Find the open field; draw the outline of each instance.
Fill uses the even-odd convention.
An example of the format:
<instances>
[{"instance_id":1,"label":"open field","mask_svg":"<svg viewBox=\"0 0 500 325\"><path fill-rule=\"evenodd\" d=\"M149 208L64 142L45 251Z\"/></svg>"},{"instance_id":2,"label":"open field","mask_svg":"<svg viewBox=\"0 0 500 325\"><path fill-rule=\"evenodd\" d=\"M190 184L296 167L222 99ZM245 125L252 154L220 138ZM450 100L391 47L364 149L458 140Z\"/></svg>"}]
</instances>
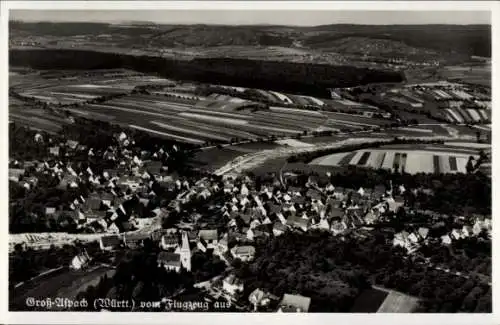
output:
<instances>
[{"instance_id":1,"label":"open field","mask_svg":"<svg viewBox=\"0 0 500 325\"><path fill-rule=\"evenodd\" d=\"M377 287L373 287L376 289L387 292L388 294L385 299L376 312L379 313L410 313L414 311L418 307L419 299L393 290L389 290Z\"/></svg>"},{"instance_id":2,"label":"open field","mask_svg":"<svg viewBox=\"0 0 500 325\"><path fill-rule=\"evenodd\" d=\"M458 145L451 146L441 145L401 145L385 146L381 148L333 154L314 159L310 164L314 165L329 166L341 166L354 165L360 167L367 167L377 169L387 169L392 171L401 170L411 174L420 173L466 173L465 167L470 156L478 157L478 151L470 148L459 147L464 144L457 143Z\"/></svg>"},{"instance_id":3,"label":"open field","mask_svg":"<svg viewBox=\"0 0 500 325\"><path fill-rule=\"evenodd\" d=\"M275 91L251 90L275 104L267 108L257 108L254 102L231 96L214 93L207 97L197 96L195 85L176 82L123 69L109 70L75 71L35 71L11 74L11 90L26 100L33 100L46 104L55 105L72 113L83 117L109 121L125 126L149 132L160 137L200 145L214 143L229 143L235 140L259 140L274 136L281 137L292 137L298 134L309 134L316 131L353 131L373 128L393 123L388 119L365 118L361 115L323 111L316 111L300 108L296 105L322 106L326 104L322 100L309 96L291 95ZM150 94L133 92L134 87L154 87ZM24 123L31 121L32 126L43 129L40 125L43 121L27 116ZM15 105L23 106L22 99L11 98L11 108ZM46 122L45 130L58 131L56 126ZM350 105L356 103L344 101ZM16 115L17 121L22 119Z\"/></svg>"},{"instance_id":4,"label":"open field","mask_svg":"<svg viewBox=\"0 0 500 325\"><path fill-rule=\"evenodd\" d=\"M353 306L349 312L356 313L372 313L377 312L382 304L386 299L389 293L378 289L371 288L363 291L356 299Z\"/></svg>"}]
</instances>

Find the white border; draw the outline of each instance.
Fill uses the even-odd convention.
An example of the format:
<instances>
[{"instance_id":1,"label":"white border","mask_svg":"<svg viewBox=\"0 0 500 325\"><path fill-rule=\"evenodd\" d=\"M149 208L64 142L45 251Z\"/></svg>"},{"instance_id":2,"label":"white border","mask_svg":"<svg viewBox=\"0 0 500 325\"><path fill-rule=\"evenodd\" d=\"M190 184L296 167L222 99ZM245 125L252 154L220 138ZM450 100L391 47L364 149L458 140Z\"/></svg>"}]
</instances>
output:
<instances>
[{"instance_id":1,"label":"white border","mask_svg":"<svg viewBox=\"0 0 500 325\"><path fill-rule=\"evenodd\" d=\"M0 208L3 224L2 230L8 233L8 189L7 176L8 146L8 130L6 126L8 118L8 61L7 57L8 41L8 9L87 9L106 10L119 9L142 10L182 9L211 10L221 9L258 10L428 10L436 11L453 10L465 11L472 10L492 10L493 81L492 88L493 94L492 107L497 108L499 101L499 85L495 77L499 75L498 55L500 31L496 22L500 22L500 4L494 1L383 1L329 2L311 1L267 2L260 1L240 2L218 1L184 1L180 2L136 1L9 1L0 1L1 26L0 31L1 51L0 60L0 97L2 104L0 119L4 124L0 129L0 142L2 180L0 187L0 192L3 196L0 202ZM3 268L0 274L0 323L17 324L88 324L101 323L112 324L143 323L160 324L166 323L181 324L206 323L229 324L240 322L254 325L274 322L326 324L336 323L365 324L386 324L395 323L409 325L435 324L444 325L450 324L479 325L500 324L498 313L499 301L498 285L493 286L493 314L407 314L403 315L383 314L249 314L165 313L159 314L129 313L124 314L112 313L23 313L7 311L7 276L8 236L0 236L2 243ZM493 220L493 279L500 279L497 244L498 229L497 222ZM493 190L493 215L497 215L499 204L499 194L494 185ZM493 180L500 176L495 162L499 159L497 150L493 150ZM493 127L493 143L500 143L500 136ZM493 124L496 125L497 113L493 111Z\"/></svg>"}]
</instances>

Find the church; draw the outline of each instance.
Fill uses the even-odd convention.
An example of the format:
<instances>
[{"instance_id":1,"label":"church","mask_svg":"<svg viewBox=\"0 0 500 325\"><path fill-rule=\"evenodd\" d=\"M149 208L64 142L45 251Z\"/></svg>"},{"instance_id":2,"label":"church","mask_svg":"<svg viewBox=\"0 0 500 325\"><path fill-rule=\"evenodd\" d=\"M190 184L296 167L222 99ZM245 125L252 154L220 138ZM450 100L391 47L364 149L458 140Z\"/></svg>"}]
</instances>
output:
<instances>
[{"instance_id":1,"label":"church","mask_svg":"<svg viewBox=\"0 0 500 325\"><path fill-rule=\"evenodd\" d=\"M177 246L174 252L160 252L157 257L158 267L163 267L167 270L171 271L180 272L181 268L183 268L189 272L191 271L191 258L192 254L187 234L186 232L182 232L182 237L181 244Z\"/></svg>"}]
</instances>

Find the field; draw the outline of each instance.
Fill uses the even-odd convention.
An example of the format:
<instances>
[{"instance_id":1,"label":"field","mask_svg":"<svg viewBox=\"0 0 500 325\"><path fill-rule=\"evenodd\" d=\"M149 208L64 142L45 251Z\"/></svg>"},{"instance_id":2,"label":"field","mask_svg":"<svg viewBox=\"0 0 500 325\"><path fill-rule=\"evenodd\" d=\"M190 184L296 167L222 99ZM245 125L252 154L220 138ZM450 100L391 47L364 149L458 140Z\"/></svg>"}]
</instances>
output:
<instances>
[{"instance_id":1,"label":"field","mask_svg":"<svg viewBox=\"0 0 500 325\"><path fill-rule=\"evenodd\" d=\"M417 298L392 290L383 289L381 288L376 288L388 292L388 295L378 309L376 313L409 313L413 312L417 308L419 301Z\"/></svg>"},{"instance_id":2,"label":"field","mask_svg":"<svg viewBox=\"0 0 500 325\"><path fill-rule=\"evenodd\" d=\"M457 144L439 145L401 145L385 146L380 148L333 154L314 159L310 164L324 166L346 166L351 165L359 167L365 167L377 169L385 169L393 171L404 171L411 174L422 173L466 173L465 167L470 156L478 157L478 148L468 147L466 143L455 143Z\"/></svg>"},{"instance_id":3,"label":"field","mask_svg":"<svg viewBox=\"0 0 500 325\"><path fill-rule=\"evenodd\" d=\"M356 313L373 313L378 311L378 310L389 294L385 291L379 290L372 288L363 291L356 299L353 306L349 312Z\"/></svg>"},{"instance_id":4,"label":"field","mask_svg":"<svg viewBox=\"0 0 500 325\"><path fill-rule=\"evenodd\" d=\"M299 105L321 106L325 103L320 100L309 96L295 96L273 91L253 90L276 104L267 108L256 108L255 103L238 97L216 94L205 97L196 95L196 86L119 69L87 72L61 71L43 71L11 74L11 89L22 97L58 107L78 116L108 121L128 127L148 132L164 138L202 146L208 144L227 143L244 140L258 141L272 137L293 137L299 134L307 134L318 131L357 131L390 124L392 120L367 118L357 114L351 114L301 109L295 101L299 100L308 101ZM48 117L33 116L33 111L27 112L21 99L11 98L10 107L11 119L41 129L56 131L63 121L48 121ZM133 92L134 87L153 87L149 94Z\"/></svg>"}]
</instances>

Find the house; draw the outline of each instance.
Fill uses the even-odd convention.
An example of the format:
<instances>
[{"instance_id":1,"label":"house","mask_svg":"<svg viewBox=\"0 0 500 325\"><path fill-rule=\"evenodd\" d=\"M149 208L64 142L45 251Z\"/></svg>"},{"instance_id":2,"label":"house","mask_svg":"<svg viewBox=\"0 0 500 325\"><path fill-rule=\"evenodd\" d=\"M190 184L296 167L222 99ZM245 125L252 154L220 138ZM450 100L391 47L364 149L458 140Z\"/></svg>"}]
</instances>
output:
<instances>
[{"instance_id":1,"label":"house","mask_svg":"<svg viewBox=\"0 0 500 325\"><path fill-rule=\"evenodd\" d=\"M401 232L394 235L393 244L393 246L399 246L406 249L409 253L410 253L414 252L417 247L416 244L418 241L417 235L413 234L409 234L406 230Z\"/></svg>"},{"instance_id":2,"label":"house","mask_svg":"<svg viewBox=\"0 0 500 325\"><path fill-rule=\"evenodd\" d=\"M181 266L181 255L177 253L167 252L160 252L157 256L157 261L158 267L164 267L167 271L171 271L180 272Z\"/></svg>"},{"instance_id":3,"label":"house","mask_svg":"<svg viewBox=\"0 0 500 325\"><path fill-rule=\"evenodd\" d=\"M67 140L65 144L66 146L67 147L73 150L74 150L78 147L79 143L79 142L71 140Z\"/></svg>"},{"instance_id":4,"label":"house","mask_svg":"<svg viewBox=\"0 0 500 325\"><path fill-rule=\"evenodd\" d=\"M344 221L338 221L331 224L331 231L334 236L344 233L348 228L347 223Z\"/></svg>"},{"instance_id":5,"label":"house","mask_svg":"<svg viewBox=\"0 0 500 325\"><path fill-rule=\"evenodd\" d=\"M232 274L223 279L223 290L230 294L232 296L237 295L235 294L239 293L243 292L244 286L242 281L233 274Z\"/></svg>"},{"instance_id":6,"label":"house","mask_svg":"<svg viewBox=\"0 0 500 325\"><path fill-rule=\"evenodd\" d=\"M308 312L311 302L311 298L299 295L285 294L282 299L278 306L278 312Z\"/></svg>"},{"instance_id":7,"label":"house","mask_svg":"<svg viewBox=\"0 0 500 325\"><path fill-rule=\"evenodd\" d=\"M86 266L90 262L90 258L86 251L84 251L84 252L77 255L72 259L70 266L71 269L77 270L81 269Z\"/></svg>"},{"instance_id":8,"label":"house","mask_svg":"<svg viewBox=\"0 0 500 325\"><path fill-rule=\"evenodd\" d=\"M330 225L327 219L320 219L319 222L314 225L315 228L327 231L331 230L330 229Z\"/></svg>"},{"instance_id":9,"label":"house","mask_svg":"<svg viewBox=\"0 0 500 325\"><path fill-rule=\"evenodd\" d=\"M216 247L218 243L218 234L216 229L212 229L214 230L200 230L198 234L199 239L206 243L206 247L210 249L212 249Z\"/></svg>"},{"instance_id":10,"label":"house","mask_svg":"<svg viewBox=\"0 0 500 325\"><path fill-rule=\"evenodd\" d=\"M116 223L114 222L113 222L108 226L107 231L109 233L116 234L120 233L120 229Z\"/></svg>"},{"instance_id":11,"label":"house","mask_svg":"<svg viewBox=\"0 0 500 325\"><path fill-rule=\"evenodd\" d=\"M228 246L228 235L226 234L218 243L218 244L215 250L216 252L217 253L221 255L227 252L229 247Z\"/></svg>"},{"instance_id":12,"label":"house","mask_svg":"<svg viewBox=\"0 0 500 325\"><path fill-rule=\"evenodd\" d=\"M309 189L306 193L306 197L312 198L310 199L314 201L317 200L321 200L322 197L320 192L317 190L313 189Z\"/></svg>"},{"instance_id":13,"label":"house","mask_svg":"<svg viewBox=\"0 0 500 325\"><path fill-rule=\"evenodd\" d=\"M450 237L454 240L458 240L462 238L462 233L460 229L454 228L456 229L453 229L450 235Z\"/></svg>"},{"instance_id":14,"label":"house","mask_svg":"<svg viewBox=\"0 0 500 325\"><path fill-rule=\"evenodd\" d=\"M474 235L474 233L472 227L468 226L469 225L464 225L462 229L462 235L464 238L469 237Z\"/></svg>"},{"instance_id":15,"label":"house","mask_svg":"<svg viewBox=\"0 0 500 325\"><path fill-rule=\"evenodd\" d=\"M472 228L473 233L477 236L478 235L482 232L483 226L483 222L479 220L476 220Z\"/></svg>"},{"instance_id":16,"label":"house","mask_svg":"<svg viewBox=\"0 0 500 325\"><path fill-rule=\"evenodd\" d=\"M306 219L299 217L294 216L290 216L287 220L287 225L288 225L293 228L299 229L303 231L307 231L308 230L310 225L310 221L307 219Z\"/></svg>"},{"instance_id":17,"label":"house","mask_svg":"<svg viewBox=\"0 0 500 325\"><path fill-rule=\"evenodd\" d=\"M49 150L49 154L55 156L59 156L60 154L60 147L58 146L53 146L55 147L50 147Z\"/></svg>"},{"instance_id":18,"label":"house","mask_svg":"<svg viewBox=\"0 0 500 325\"><path fill-rule=\"evenodd\" d=\"M56 213L56 208L54 207L46 207L45 210L45 214L46 216L53 215Z\"/></svg>"},{"instance_id":19,"label":"house","mask_svg":"<svg viewBox=\"0 0 500 325\"><path fill-rule=\"evenodd\" d=\"M162 249L166 250L174 248L178 246L179 244L179 240L176 234L166 234L161 237L160 246Z\"/></svg>"},{"instance_id":20,"label":"house","mask_svg":"<svg viewBox=\"0 0 500 325\"><path fill-rule=\"evenodd\" d=\"M444 245L450 245L452 241L449 235L444 235L442 236L441 237L441 243Z\"/></svg>"},{"instance_id":21,"label":"house","mask_svg":"<svg viewBox=\"0 0 500 325\"><path fill-rule=\"evenodd\" d=\"M412 233L408 235L408 240L413 244L417 244L420 240L419 236L416 233L412 232Z\"/></svg>"},{"instance_id":22,"label":"house","mask_svg":"<svg viewBox=\"0 0 500 325\"><path fill-rule=\"evenodd\" d=\"M101 206L101 199L98 194L92 193L85 201L83 205L83 209L87 211L90 210L99 210Z\"/></svg>"},{"instance_id":23,"label":"house","mask_svg":"<svg viewBox=\"0 0 500 325\"><path fill-rule=\"evenodd\" d=\"M364 222L367 224L371 224L375 223L378 219L378 216L371 210L367 212L364 217Z\"/></svg>"},{"instance_id":24,"label":"house","mask_svg":"<svg viewBox=\"0 0 500 325\"><path fill-rule=\"evenodd\" d=\"M393 198L389 198L385 201L387 202L389 207L389 211L396 212L400 209L399 208L404 206L404 200L400 197L397 197Z\"/></svg>"},{"instance_id":25,"label":"house","mask_svg":"<svg viewBox=\"0 0 500 325\"><path fill-rule=\"evenodd\" d=\"M287 228L288 229L285 225L280 222L275 222L273 225L273 232L274 236L279 236L286 232Z\"/></svg>"},{"instance_id":26,"label":"house","mask_svg":"<svg viewBox=\"0 0 500 325\"><path fill-rule=\"evenodd\" d=\"M423 240L427 239L428 233L429 233L429 229L424 227L420 227L418 230L419 238L420 236L421 240Z\"/></svg>"},{"instance_id":27,"label":"house","mask_svg":"<svg viewBox=\"0 0 500 325\"><path fill-rule=\"evenodd\" d=\"M102 204L108 207L111 207L113 204L114 196L110 193L104 192L106 193L102 193L101 198L101 200Z\"/></svg>"},{"instance_id":28,"label":"house","mask_svg":"<svg viewBox=\"0 0 500 325\"><path fill-rule=\"evenodd\" d=\"M124 245L129 248L135 248L139 247L143 245L145 240L149 239L149 237L150 237L148 233L133 233L131 234L127 234L123 236Z\"/></svg>"},{"instance_id":29,"label":"house","mask_svg":"<svg viewBox=\"0 0 500 325\"><path fill-rule=\"evenodd\" d=\"M258 311L259 307L264 308L269 307L270 303L271 304L272 300L277 300L277 297L269 293L258 288L252 292L250 293L249 298L248 297L250 303L254 306L254 311Z\"/></svg>"},{"instance_id":30,"label":"house","mask_svg":"<svg viewBox=\"0 0 500 325\"><path fill-rule=\"evenodd\" d=\"M18 182L25 173L25 169L21 169L9 168L9 180L16 182Z\"/></svg>"},{"instance_id":31,"label":"house","mask_svg":"<svg viewBox=\"0 0 500 325\"><path fill-rule=\"evenodd\" d=\"M330 210L329 214L330 218L335 219L340 219L343 217L345 213L343 208L333 207L331 207Z\"/></svg>"},{"instance_id":32,"label":"house","mask_svg":"<svg viewBox=\"0 0 500 325\"><path fill-rule=\"evenodd\" d=\"M112 250L117 248L121 245L122 241L119 236L113 235L109 235L111 236L102 236L99 241L101 250Z\"/></svg>"},{"instance_id":33,"label":"house","mask_svg":"<svg viewBox=\"0 0 500 325\"><path fill-rule=\"evenodd\" d=\"M231 249L231 253L234 258L238 258L244 262L253 260L253 259L255 255L255 248L252 246L246 245L248 246L236 246Z\"/></svg>"},{"instance_id":34,"label":"house","mask_svg":"<svg viewBox=\"0 0 500 325\"><path fill-rule=\"evenodd\" d=\"M89 223L101 220L105 218L106 216L106 211L88 211L90 212L85 212L84 214L86 218Z\"/></svg>"}]
</instances>

